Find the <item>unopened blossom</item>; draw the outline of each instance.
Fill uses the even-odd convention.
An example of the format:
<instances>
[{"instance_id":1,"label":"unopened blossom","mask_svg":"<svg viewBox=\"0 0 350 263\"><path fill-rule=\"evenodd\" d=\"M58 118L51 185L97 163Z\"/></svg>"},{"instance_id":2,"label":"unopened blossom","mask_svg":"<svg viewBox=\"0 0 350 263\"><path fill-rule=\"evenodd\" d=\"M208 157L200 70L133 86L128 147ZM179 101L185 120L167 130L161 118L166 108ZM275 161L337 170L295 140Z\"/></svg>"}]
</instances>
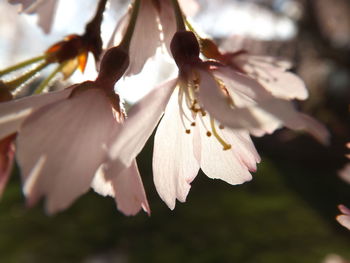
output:
<instances>
[{"instance_id":1,"label":"unopened blossom","mask_svg":"<svg viewBox=\"0 0 350 263\"><path fill-rule=\"evenodd\" d=\"M257 82L248 76L213 62L204 62L199 59L199 46L194 34L186 31L176 33L172 42L171 49L175 60L179 68L179 75L177 79L167 82L151 92L130 110L129 117L118 134L109 152L111 160L115 160L128 166L132 160L140 151L161 118L156 132L153 157L153 170L154 180L158 193L170 208L174 208L176 199L184 202L190 188L190 184L201 168L206 175L211 178L219 178L231 184L240 184L251 179L250 171L256 171L256 164L260 159L249 136L249 132L253 133L270 132L283 125L295 129L305 129L312 133L322 141L327 141L327 132L324 127L311 118L296 111L289 101L276 98L269 93Z\"/></svg>"},{"instance_id":2,"label":"unopened blossom","mask_svg":"<svg viewBox=\"0 0 350 263\"><path fill-rule=\"evenodd\" d=\"M49 33L51 30L53 23L57 5L58 4L58 0L9 0L7 1L11 4L20 4L21 6L20 12L23 12L29 14L36 13L38 16L38 25L42 28L45 33Z\"/></svg>"},{"instance_id":3,"label":"unopened blossom","mask_svg":"<svg viewBox=\"0 0 350 263\"><path fill-rule=\"evenodd\" d=\"M99 77L94 81L86 82L61 91L11 101L1 104L0 136L17 133L16 145L17 149L16 155L20 167L23 183L23 190L29 205L34 205L41 197L46 197L46 208L49 213L54 213L66 208L81 195L89 190L96 176L102 176L104 180L98 180L108 184L112 188L109 194L115 196L119 210L128 215L135 214L142 208L149 213L149 209L144 189L136 165L132 163L122 170L115 171L115 165L105 161L107 148L111 133L118 129L118 125L123 119L123 113L119 105L119 97L113 92L113 85L121 76L128 65L128 55L123 51L116 48L107 52L101 66ZM96 184L99 189L104 188L100 184ZM117 67L112 67L115 62Z\"/></svg>"},{"instance_id":4,"label":"unopened blossom","mask_svg":"<svg viewBox=\"0 0 350 263\"><path fill-rule=\"evenodd\" d=\"M350 210L345 206L341 204L341 205L338 206L339 211L340 209L341 214L336 217L336 220L343 226L350 230Z\"/></svg>"},{"instance_id":5,"label":"unopened blossom","mask_svg":"<svg viewBox=\"0 0 350 263\"><path fill-rule=\"evenodd\" d=\"M134 32L130 44L130 66L126 73L126 77L140 73L144 65L148 59L154 56L158 48L164 43L168 50L170 51L169 47L172 38L176 30L176 22L171 0L141 0L139 13L137 19ZM132 9L130 8L128 13L120 20L117 26L110 42L110 45L114 45L114 38L121 38L125 33L126 27L130 18ZM183 8L185 14L192 15L198 10L198 4L196 0L180 0L180 4Z\"/></svg>"}]
</instances>

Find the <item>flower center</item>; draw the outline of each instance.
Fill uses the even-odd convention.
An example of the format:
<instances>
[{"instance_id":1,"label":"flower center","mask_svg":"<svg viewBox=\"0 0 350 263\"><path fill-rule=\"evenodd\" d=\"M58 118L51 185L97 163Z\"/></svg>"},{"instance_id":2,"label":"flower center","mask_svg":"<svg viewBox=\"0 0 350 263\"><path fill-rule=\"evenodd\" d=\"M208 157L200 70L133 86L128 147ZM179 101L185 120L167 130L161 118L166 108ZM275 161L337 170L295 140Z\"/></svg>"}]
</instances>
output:
<instances>
[{"instance_id":1,"label":"flower center","mask_svg":"<svg viewBox=\"0 0 350 263\"><path fill-rule=\"evenodd\" d=\"M181 121L186 133L189 134L191 133L191 129L197 125L196 120L199 121L206 131L206 136L215 138L223 147L223 150L228 150L232 148L231 144L227 143L224 138L220 135L219 131L224 129L223 125L218 125L214 118L210 116L200 104L198 98L198 94L200 86L200 80L198 76L193 78L189 81L180 81L179 86L178 105L179 103L180 115Z\"/></svg>"}]
</instances>

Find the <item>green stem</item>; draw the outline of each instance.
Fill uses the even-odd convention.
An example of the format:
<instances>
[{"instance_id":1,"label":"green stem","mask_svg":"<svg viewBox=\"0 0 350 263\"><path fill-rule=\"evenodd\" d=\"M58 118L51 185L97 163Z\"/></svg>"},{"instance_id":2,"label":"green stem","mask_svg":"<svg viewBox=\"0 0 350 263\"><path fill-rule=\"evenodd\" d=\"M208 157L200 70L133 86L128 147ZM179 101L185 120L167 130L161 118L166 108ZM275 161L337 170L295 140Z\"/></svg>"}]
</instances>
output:
<instances>
[{"instance_id":1,"label":"green stem","mask_svg":"<svg viewBox=\"0 0 350 263\"><path fill-rule=\"evenodd\" d=\"M188 20L187 18L183 19L185 20L185 23L189 30L193 32L197 37L197 38L201 39L201 38L198 33L192 25Z\"/></svg>"},{"instance_id":2,"label":"green stem","mask_svg":"<svg viewBox=\"0 0 350 263\"><path fill-rule=\"evenodd\" d=\"M35 57L17 64L9 67L1 71L0 72L0 77L7 74L20 69L34 63L44 59L47 57L44 55L36 57Z\"/></svg>"},{"instance_id":3,"label":"green stem","mask_svg":"<svg viewBox=\"0 0 350 263\"><path fill-rule=\"evenodd\" d=\"M15 89L27 81L37 73L43 69L50 64L49 62L45 61L43 62L33 69L29 71L21 76L11 81L5 82L4 83L10 90L14 90Z\"/></svg>"},{"instance_id":4,"label":"green stem","mask_svg":"<svg viewBox=\"0 0 350 263\"><path fill-rule=\"evenodd\" d=\"M124 48L127 52L129 49L130 43L133 35L136 24L139 11L140 7L141 0L135 0L132 8L132 12L130 20L125 34L119 46L119 47Z\"/></svg>"},{"instance_id":5,"label":"green stem","mask_svg":"<svg viewBox=\"0 0 350 263\"><path fill-rule=\"evenodd\" d=\"M34 94L38 94L42 93L47 86L49 86L50 83L57 74L64 68L67 63L68 62L66 62L59 64L56 68L46 79L42 81L38 88L35 89Z\"/></svg>"},{"instance_id":6,"label":"green stem","mask_svg":"<svg viewBox=\"0 0 350 263\"><path fill-rule=\"evenodd\" d=\"M184 31L186 30L186 26L185 25L183 13L179 4L177 0L172 0L172 2L176 19L177 27L177 31Z\"/></svg>"}]
</instances>

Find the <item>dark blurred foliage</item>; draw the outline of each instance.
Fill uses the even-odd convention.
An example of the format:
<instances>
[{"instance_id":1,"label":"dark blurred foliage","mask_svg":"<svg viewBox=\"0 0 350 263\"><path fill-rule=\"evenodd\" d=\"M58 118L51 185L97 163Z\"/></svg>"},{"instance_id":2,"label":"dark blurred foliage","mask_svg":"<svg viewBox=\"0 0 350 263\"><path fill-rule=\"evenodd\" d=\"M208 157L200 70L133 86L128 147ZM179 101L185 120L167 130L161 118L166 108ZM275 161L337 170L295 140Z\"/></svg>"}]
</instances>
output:
<instances>
[{"instance_id":1,"label":"dark blurred foliage","mask_svg":"<svg viewBox=\"0 0 350 263\"><path fill-rule=\"evenodd\" d=\"M320 262L329 254L338 254L350 260L350 232L336 223L337 204L350 205L350 186L339 179L336 172L345 164L345 143L350 140L350 123L349 114L350 90L350 0L311 0L289 1L256 0L262 7L278 13L284 13L283 2L296 2L301 15L295 18L299 32L296 38L286 42L246 40L245 47L256 53L287 57L296 63L293 70L301 75L310 91L310 99L297 105L301 109L317 118L327 126L332 134L331 145L327 147L320 145L309 136L285 130L279 131L272 135L254 140L263 159L253 181L240 186L231 186L221 181L207 179L205 175L199 174L193 184L187 203L177 205L174 211L170 211L158 196L152 182L151 159L153 138L147 145L138 159L152 210L152 216L148 218L144 212L134 217L127 217L117 212L112 199L101 197L91 193L79 199L70 209L53 217L47 217L40 206L29 210L24 208L24 201L20 192L18 172L13 178L0 204L0 262L86 262L90 263L127 262L201 262L288 263L303 262L307 263Z\"/></svg>"}]
</instances>

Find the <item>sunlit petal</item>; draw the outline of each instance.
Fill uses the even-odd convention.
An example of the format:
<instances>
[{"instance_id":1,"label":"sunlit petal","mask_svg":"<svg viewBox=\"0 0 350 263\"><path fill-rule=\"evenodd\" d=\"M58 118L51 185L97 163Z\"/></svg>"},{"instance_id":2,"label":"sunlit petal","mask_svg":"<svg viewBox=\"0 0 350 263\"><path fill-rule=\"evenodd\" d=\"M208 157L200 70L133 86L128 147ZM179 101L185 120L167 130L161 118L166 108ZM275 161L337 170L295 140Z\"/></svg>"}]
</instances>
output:
<instances>
[{"instance_id":1,"label":"sunlit petal","mask_svg":"<svg viewBox=\"0 0 350 263\"><path fill-rule=\"evenodd\" d=\"M185 128L181 120L177 91L176 93L175 91L167 107L164 115L157 129L155 137L153 157L153 175L156 188L163 201L168 205L170 209L174 209L177 198L180 202L185 202L187 196L190 189L190 184L197 174L199 169L199 164L194 155L193 142L193 135L186 133Z\"/></svg>"},{"instance_id":2,"label":"sunlit petal","mask_svg":"<svg viewBox=\"0 0 350 263\"><path fill-rule=\"evenodd\" d=\"M29 117L24 123L17 140L18 152L18 161L21 168L24 186L24 192L30 205L34 204L41 196L47 196L46 208L50 214L66 208L78 197L89 189L94 175L103 160L107 140L116 124L108 99L102 92L96 89L91 89L74 95L72 98L48 105L41 108Z\"/></svg>"}]
</instances>

